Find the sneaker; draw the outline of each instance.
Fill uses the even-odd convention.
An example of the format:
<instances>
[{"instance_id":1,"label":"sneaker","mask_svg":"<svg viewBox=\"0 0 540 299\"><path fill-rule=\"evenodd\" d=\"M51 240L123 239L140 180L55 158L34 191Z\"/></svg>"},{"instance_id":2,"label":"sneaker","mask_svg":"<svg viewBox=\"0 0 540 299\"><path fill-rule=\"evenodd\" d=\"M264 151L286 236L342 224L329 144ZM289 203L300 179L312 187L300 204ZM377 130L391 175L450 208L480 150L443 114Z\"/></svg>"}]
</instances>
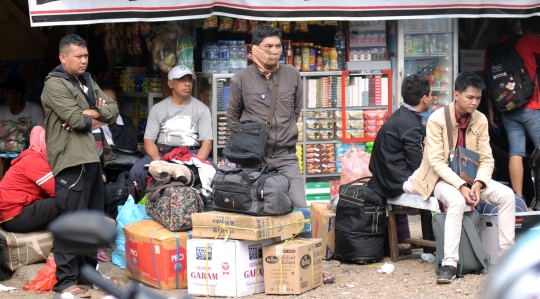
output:
<instances>
[{"instance_id":1,"label":"sneaker","mask_svg":"<svg viewBox=\"0 0 540 299\"><path fill-rule=\"evenodd\" d=\"M452 281L456 276L456 271L457 271L456 267L445 265L440 269L439 274L436 280L437 284L450 284Z\"/></svg>"}]
</instances>

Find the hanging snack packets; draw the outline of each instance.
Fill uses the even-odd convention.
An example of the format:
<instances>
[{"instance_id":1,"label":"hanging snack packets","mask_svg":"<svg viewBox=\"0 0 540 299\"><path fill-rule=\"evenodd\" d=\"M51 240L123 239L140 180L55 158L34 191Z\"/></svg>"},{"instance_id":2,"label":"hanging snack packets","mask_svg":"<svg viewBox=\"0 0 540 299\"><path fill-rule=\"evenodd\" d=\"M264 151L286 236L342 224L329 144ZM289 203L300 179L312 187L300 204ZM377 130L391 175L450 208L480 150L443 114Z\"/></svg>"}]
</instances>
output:
<instances>
[{"instance_id":1,"label":"hanging snack packets","mask_svg":"<svg viewBox=\"0 0 540 299\"><path fill-rule=\"evenodd\" d=\"M290 34L290 22L286 21L279 21L278 29L284 33Z\"/></svg>"},{"instance_id":2,"label":"hanging snack packets","mask_svg":"<svg viewBox=\"0 0 540 299\"><path fill-rule=\"evenodd\" d=\"M233 29L233 19L229 17L221 17L220 15L219 27L218 31L220 32L227 31L232 31Z\"/></svg>"},{"instance_id":3,"label":"hanging snack packets","mask_svg":"<svg viewBox=\"0 0 540 299\"><path fill-rule=\"evenodd\" d=\"M132 29L132 44L133 54L136 55L142 55L141 36L140 30L141 24L142 23L137 22L135 23L134 23L131 29Z\"/></svg>"},{"instance_id":4,"label":"hanging snack packets","mask_svg":"<svg viewBox=\"0 0 540 299\"><path fill-rule=\"evenodd\" d=\"M248 31L248 27L247 20L243 19L235 19L233 27L233 32L238 33L247 33Z\"/></svg>"},{"instance_id":5,"label":"hanging snack packets","mask_svg":"<svg viewBox=\"0 0 540 299\"><path fill-rule=\"evenodd\" d=\"M308 33L309 32L308 27L308 22L306 21L297 21L295 25L294 32Z\"/></svg>"},{"instance_id":6,"label":"hanging snack packets","mask_svg":"<svg viewBox=\"0 0 540 299\"><path fill-rule=\"evenodd\" d=\"M322 24L322 22L320 21L308 21L308 24L311 25L317 25L321 26Z\"/></svg>"},{"instance_id":7,"label":"hanging snack packets","mask_svg":"<svg viewBox=\"0 0 540 299\"><path fill-rule=\"evenodd\" d=\"M216 29L218 29L218 17L216 16L212 16L203 20L203 30Z\"/></svg>"},{"instance_id":8,"label":"hanging snack packets","mask_svg":"<svg viewBox=\"0 0 540 299\"><path fill-rule=\"evenodd\" d=\"M248 23L249 23L248 34L252 34L254 30L259 24L261 22L253 20L249 20Z\"/></svg>"},{"instance_id":9,"label":"hanging snack packets","mask_svg":"<svg viewBox=\"0 0 540 299\"><path fill-rule=\"evenodd\" d=\"M338 26L338 21L323 21L322 26Z\"/></svg>"},{"instance_id":10,"label":"hanging snack packets","mask_svg":"<svg viewBox=\"0 0 540 299\"><path fill-rule=\"evenodd\" d=\"M134 54L132 44L132 36L133 38L132 30L132 26L130 25L126 25L125 28L125 38L126 50L129 55L133 56Z\"/></svg>"},{"instance_id":11,"label":"hanging snack packets","mask_svg":"<svg viewBox=\"0 0 540 299\"><path fill-rule=\"evenodd\" d=\"M155 35L150 24L148 23L141 23L140 32L143 39L144 37L148 51L151 51L153 43L155 39Z\"/></svg>"},{"instance_id":12,"label":"hanging snack packets","mask_svg":"<svg viewBox=\"0 0 540 299\"><path fill-rule=\"evenodd\" d=\"M272 21L268 22L268 25L272 26L270 27L278 28L278 22L276 21Z\"/></svg>"}]
</instances>

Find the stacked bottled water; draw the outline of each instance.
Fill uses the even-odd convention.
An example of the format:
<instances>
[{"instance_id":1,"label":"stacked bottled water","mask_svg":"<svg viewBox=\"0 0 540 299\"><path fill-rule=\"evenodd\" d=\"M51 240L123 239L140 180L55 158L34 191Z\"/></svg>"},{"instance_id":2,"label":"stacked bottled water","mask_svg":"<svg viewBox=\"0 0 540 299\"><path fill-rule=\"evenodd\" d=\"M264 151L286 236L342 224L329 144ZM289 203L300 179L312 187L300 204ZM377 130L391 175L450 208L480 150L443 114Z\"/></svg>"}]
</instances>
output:
<instances>
[{"instance_id":1,"label":"stacked bottled water","mask_svg":"<svg viewBox=\"0 0 540 299\"><path fill-rule=\"evenodd\" d=\"M238 47L239 68L240 69L246 68L247 66L247 48L244 41L237 41Z\"/></svg>"},{"instance_id":2,"label":"stacked bottled water","mask_svg":"<svg viewBox=\"0 0 540 299\"><path fill-rule=\"evenodd\" d=\"M219 41L219 55L220 59L219 68L219 72L220 74L224 74L229 73L230 69L230 64L229 49L227 45L228 41Z\"/></svg>"},{"instance_id":3,"label":"stacked bottled water","mask_svg":"<svg viewBox=\"0 0 540 299\"><path fill-rule=\"evenodd\" d=\"M219 49L217 45L217 43L211 43L209 50L209 60L210 64L209 68L208 73L212 73L215 74L219 73Z\"/></svg>"},{"instance_id":4,"label":"stacked bottled water","mask_svg":"<svg viewBox=\"0 0 540 299\"><path fill-rule=\"evenodd\" d=\"M230 55L229 53L230 61L230 73L234 73L238 71L239 67L238 47L236 41L229 41L229 47Z\"/></svg>"},{"instance_id":5,"label":"stacked bottled water","mask_svg":"<svg viewBox=\"0 0 540 299\"><path fill-rule=\"evenodd\" d=\"M202 72L205 73L209 73L209 43L204 43L202 50Z\"/></svg>"}]
</instances>

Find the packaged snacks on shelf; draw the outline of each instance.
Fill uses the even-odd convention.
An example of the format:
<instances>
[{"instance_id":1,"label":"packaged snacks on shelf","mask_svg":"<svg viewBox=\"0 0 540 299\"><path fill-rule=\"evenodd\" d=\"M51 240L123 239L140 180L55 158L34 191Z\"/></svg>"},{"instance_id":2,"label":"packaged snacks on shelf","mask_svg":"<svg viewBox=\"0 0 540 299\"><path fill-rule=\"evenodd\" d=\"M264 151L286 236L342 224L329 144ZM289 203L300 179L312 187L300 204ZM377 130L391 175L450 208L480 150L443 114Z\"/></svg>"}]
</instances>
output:
<instances>
[{"instance_id":1,"label":"packaged snacks on shelf","mask_svg":"<svg viewBox=\"0 0 540 299\"><path fill-rule=\"evenodd\" d=\"M320 139L323 140L333 140L335 138L333 130L321 130L319 131L320 135Z\"/></svg>"},{"instance_id":2,"label":"packaged snacks on shelf","mask_svg":"<svg viewBox=\"0 0 540 299\"><path fill-rule=\"evenodd\" d=\"M364 113L364 117L366 120L371 119L386 119L387 117L387 111L385 110L365 110Z\"/></svg>"},{"instance_id":3,"label":"packaged snacks on shelf","mask_svg":"<svg viewBox=\"0 0 540 299\"><path fill-rule=\"evenodd\" d=\"M349 126L350 124L350 129L363 129L364 127L364 120L362 119L352 119L348 121Z\"/></svg>"},{"instance_id":4,"label":"packaged snacks on shelf","mask_svg":"<svg viewBox=\"0 0 540 299\"><path fill-rule=\"evenodd\" d=\"M365 123L366 126L382 126L385 122L387 120L383 119L365 119L364 123Z\"/></svg>"},{"instance_id":5,"label":"packaged snacks on shelf","mask_svg":"<svg viewBox=\"0 0 540 299\"><path fill-rule=\"evenodd\" d=\"M319 129L319 121L318 119L308 118L310 119L306 119L306 128L309 130L315 130Z\"/></svg>"},{"instance_id":6,"label":"packaged snacks on shelf","mask_svg":"<svg viewBox=\"0 0 540 299\"><path fill-rule=\"evenodd\" d=\"M305 133L306 133L306 140L315 141L321 140L321 136L319 132L319 130L311 130L307 129Z\"/></svg>"},{"instance_id":7,"label":"packaged snacks on shelf","mask_svg":"<svg viewBox=\"0 0 540 299\"><path fill-rule=\"evenodd\" d=\"M380 129L383 126L366 126L364 129L366 133L371 132L375 132L377 133Z\"/></svg>"},{"instance_id":8,"label":"packaged snacks on shelf","mask_svg":"<svg viewBox=\"0 0 540 299\"><path fill-rule=\"evenodd\" d=\"M348 110L346 111L348 115L348 119L363 119L364 117L364 110L360 109L356 110Z\"/></svg>"},{"instance_id":9,"label":"packaged snacks on shelf","mask_svg":"<svg viewBox=\"0 0 540 299\"><path fill-rule=\"evenodd\" d=\"M218 31L232 31L233 29L233 19L229 17L224 17L220 16L219 19L219 26Z\"/></svg>"}]
</instances>

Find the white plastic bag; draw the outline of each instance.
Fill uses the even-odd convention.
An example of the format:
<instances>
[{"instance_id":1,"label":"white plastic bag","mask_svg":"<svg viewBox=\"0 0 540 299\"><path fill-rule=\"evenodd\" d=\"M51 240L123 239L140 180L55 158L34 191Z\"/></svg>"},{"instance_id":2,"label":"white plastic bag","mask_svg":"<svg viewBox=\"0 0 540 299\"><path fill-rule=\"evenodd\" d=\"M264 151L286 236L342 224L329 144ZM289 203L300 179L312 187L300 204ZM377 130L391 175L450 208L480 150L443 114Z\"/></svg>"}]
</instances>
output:
<instances>
[{"instance_id":1,"label":"white plastic bag","mask_svg":"<svg viewBox=\"0 0 540 299\"><path fill-rule=\"evenodd\" d=\"M343 157L342 162L342 171L340 179L340 185L346 184L363 177L368 177L373 176L369 170L369 164L371 155L364 151L356 148L349 148Z\"/></svg>"}]
</instances>

